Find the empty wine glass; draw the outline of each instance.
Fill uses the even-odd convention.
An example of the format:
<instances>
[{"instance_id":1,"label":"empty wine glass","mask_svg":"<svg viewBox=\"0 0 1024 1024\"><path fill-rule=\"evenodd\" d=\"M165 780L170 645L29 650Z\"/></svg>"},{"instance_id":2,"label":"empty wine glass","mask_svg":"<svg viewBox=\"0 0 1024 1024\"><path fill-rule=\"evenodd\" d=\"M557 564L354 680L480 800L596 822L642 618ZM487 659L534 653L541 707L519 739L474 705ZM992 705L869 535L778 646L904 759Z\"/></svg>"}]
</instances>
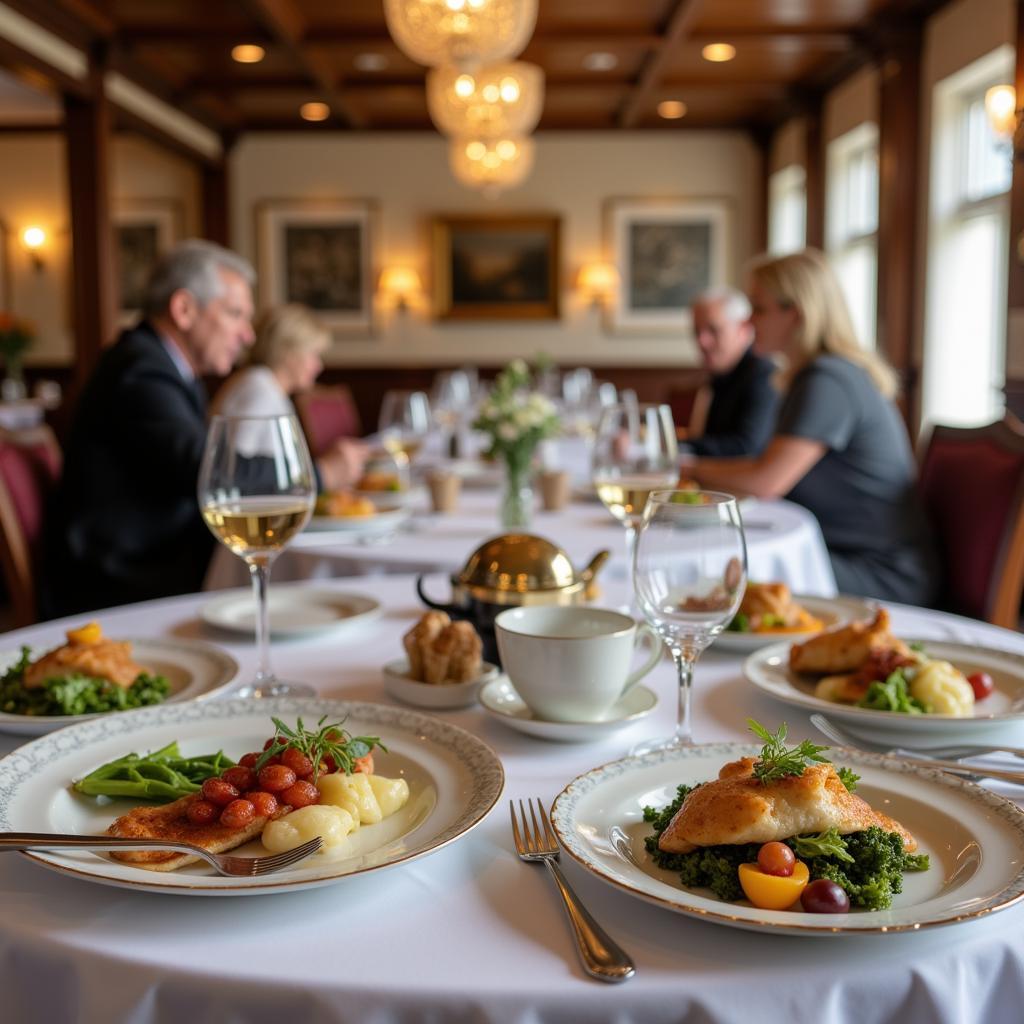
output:
<instances>
[{"instance_id":1,"label":"empty wine glass","mask_svg":"<svg viewBox=\"0 0 1024 1024\"><path fill-rule=\"evenodd\" d=\"M424 391L389 390L384 395L378 424L379 428L380 442L387 451L410 460L419 452L432 427L432 416L429 398Z\"/></svg>"},{"instance_id":2,"label":"empty wine glass","mask_svg":"<svg viewBox=\"0 0 1024 1024\"><path fill-rule=\"evenodd\" d=\"M744 529L735 497L718 492L673 490L652 492L647 502L637 538L633 569L634 593L641 612L669 649L677 667L679 687L677 725L674 735L638 744L632 754L692 746L691 701L693 668L701 653L735 616L747 585L747 559Z\"/></svg>"},{"instance_id":3,"label":"empty wine glass","mask_svg":"<svg viewBox=\"0 0 1024 1024\"><path fill-rule=\"evenodd\" d=\"M219 541L248 564L252 578L256 605L255 634L259 664L255 678L238 695L257 697L278 696L309 696L316 692L309 686L279 681L270 667L267 589L272 562L310 519L317 494L313 467L301 427L294 416L251 417L214 416L209 430L198 480L198 499L204 521Z\"/></svg>"},{"instance_id":4,"label":"empty wine glass","mask_svg":"<svg viewBox=\"0 0 1024 1024\"><path fill-rule=\"evenodd\" d=\"M430 399L430 403L434 419L441 431L442 439L442 451L445 456L454 455L453 446L458 430L469 417L472 411L474 390L472 380L465 370L458 369L438 373L434 380Z\"/></svg>"}]
</instances>

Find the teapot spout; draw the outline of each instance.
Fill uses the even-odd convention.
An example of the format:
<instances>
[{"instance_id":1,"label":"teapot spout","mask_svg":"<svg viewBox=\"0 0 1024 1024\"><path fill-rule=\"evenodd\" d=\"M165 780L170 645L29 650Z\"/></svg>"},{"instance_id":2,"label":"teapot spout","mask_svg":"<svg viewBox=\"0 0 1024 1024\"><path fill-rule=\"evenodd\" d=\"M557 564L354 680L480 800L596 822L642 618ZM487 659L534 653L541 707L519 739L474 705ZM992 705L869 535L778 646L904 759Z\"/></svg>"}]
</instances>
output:
<instances>
[{"instance_id":1,"label":"teapot spout","mask_svg":"<svg viewBox=\"0 0 1024 1024\"><path fill-rule=\"evenodd\" d=\"M589 563L580 573L580 577L584 582L589 583L593 580L604 564L610 556L609 550L601 550L595 554Z\"/></svg>"}]
</instances>

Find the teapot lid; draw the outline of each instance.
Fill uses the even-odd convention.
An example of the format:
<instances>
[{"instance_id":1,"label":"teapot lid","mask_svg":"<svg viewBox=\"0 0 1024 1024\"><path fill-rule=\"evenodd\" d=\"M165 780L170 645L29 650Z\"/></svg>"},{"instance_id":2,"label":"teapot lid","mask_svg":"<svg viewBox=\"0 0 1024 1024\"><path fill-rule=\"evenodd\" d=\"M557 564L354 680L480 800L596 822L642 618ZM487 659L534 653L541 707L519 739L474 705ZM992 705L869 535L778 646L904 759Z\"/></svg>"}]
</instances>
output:
<instances>
[{"instance_id":1,"label":"teapot lid","mask_svg":"<svg viewBox=\"0 0 1024 1024\"><path fill-rule=\"evenodd\" d=\"M510 533L490 538L475 550L456 580L479 599L499 603L511 603L520 600L519 595L541 591L559 591L578 587L581 582L566 552L554 543L537 535Z\"/></svg>"}]
</instances>

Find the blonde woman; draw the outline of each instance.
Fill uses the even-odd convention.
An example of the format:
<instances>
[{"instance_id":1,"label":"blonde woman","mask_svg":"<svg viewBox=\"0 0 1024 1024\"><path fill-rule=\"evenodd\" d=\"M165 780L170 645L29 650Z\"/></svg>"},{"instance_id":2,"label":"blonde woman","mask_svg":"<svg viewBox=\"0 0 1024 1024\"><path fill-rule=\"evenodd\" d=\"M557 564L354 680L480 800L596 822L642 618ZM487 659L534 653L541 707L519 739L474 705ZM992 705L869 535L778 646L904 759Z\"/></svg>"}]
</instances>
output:
<instances>
[{"instance_id":1,"label":"blonde woman","mask_svg":"<svg viewBox=\"0 0 1024 1024\"><path fill-rule=\"evenodd\" d=\"M296 414L290 395L311 388L323 368L322 356L330 341L329 333L305 306L289 304L264 312L255 323L255 340L250 350L248 365L235 373L218 392L211 412L232 416L266 416ZM316 459L322 490L335 490L353 485L361 475L367 451L362 443L349 439L340 439L331 449Z\"/></svg>"},{"instance_id":2,"label":"blonde woman","mask_svg":"<svg viewBox=\"0 0 1024 1024\"><path fill-rule=\"evenodd\" d=\"M894 402L896 375L879 357L859 346L839 281L821 252L810 249L786 257L758 259L750 269L749 289L756 348L761 354L779 354L786 363L780 379L783 395L775 433L762 455L751 459L697 459L683 471L706 487L748 493L763 498L786 497L810 509L821 526L841 592L917 604L929 604L937 593L937 565L915 486L915 466L907 432Z\"/></svg>"}]
</instances>

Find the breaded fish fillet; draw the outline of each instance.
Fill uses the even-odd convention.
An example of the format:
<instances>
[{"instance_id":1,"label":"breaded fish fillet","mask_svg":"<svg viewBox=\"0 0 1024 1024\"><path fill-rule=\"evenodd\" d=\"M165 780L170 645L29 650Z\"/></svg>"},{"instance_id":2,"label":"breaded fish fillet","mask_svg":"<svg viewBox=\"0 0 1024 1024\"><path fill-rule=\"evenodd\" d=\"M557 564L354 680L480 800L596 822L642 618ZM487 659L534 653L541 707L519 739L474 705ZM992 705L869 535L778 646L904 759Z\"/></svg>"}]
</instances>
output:
<instances>
[{"instance_id":1,"label":"breaded fish fillet","mask_svg":"<svg viewBox=\"0 0 1024 1024\"><path fill-rule=\"evenodd\" d=\"M123 688L128 688L145 669L131 658L131 642L102 639L97 642L79 643L70 642L44 655L26 668L23 682L26 689L41 686L48 680L78 674L106 679Z\"/></svg>"},{"instance_id":2,"label":"breaded fish fillet","mask_svg":"<svg viewBox=\"0 0 1024 1024\"><path fill-rule=\"evenodd\" d=\"M828 631L790 648L789 663L793 671L826 674L835 674L853 671L861 666L874 651L890 650L909 657L910 651L906 644L891 634L889 613L884 609L879 609L871 622L855 622L841 628Z\"/></svg>"},{"instance_id":3,"label":"breaded fish fillet","mask_svg":"<svg viewBox=\"0 0 1024 1024\"><path fill-rule=\"evenodd\" d=\"M659 839L659 848L667 852L687 853L699 847L727 844L766 843L834 828L843 835L876 826L901 835L905 851L911 852L917 849L917 841L902 825L885 815L875 811L861 798L846 789L831 763L807 765L803 774L763 783L752 776L756 758L746 757L722 767L718 780L701 785L690 793Z\"/></svg>"}]
</instances>

